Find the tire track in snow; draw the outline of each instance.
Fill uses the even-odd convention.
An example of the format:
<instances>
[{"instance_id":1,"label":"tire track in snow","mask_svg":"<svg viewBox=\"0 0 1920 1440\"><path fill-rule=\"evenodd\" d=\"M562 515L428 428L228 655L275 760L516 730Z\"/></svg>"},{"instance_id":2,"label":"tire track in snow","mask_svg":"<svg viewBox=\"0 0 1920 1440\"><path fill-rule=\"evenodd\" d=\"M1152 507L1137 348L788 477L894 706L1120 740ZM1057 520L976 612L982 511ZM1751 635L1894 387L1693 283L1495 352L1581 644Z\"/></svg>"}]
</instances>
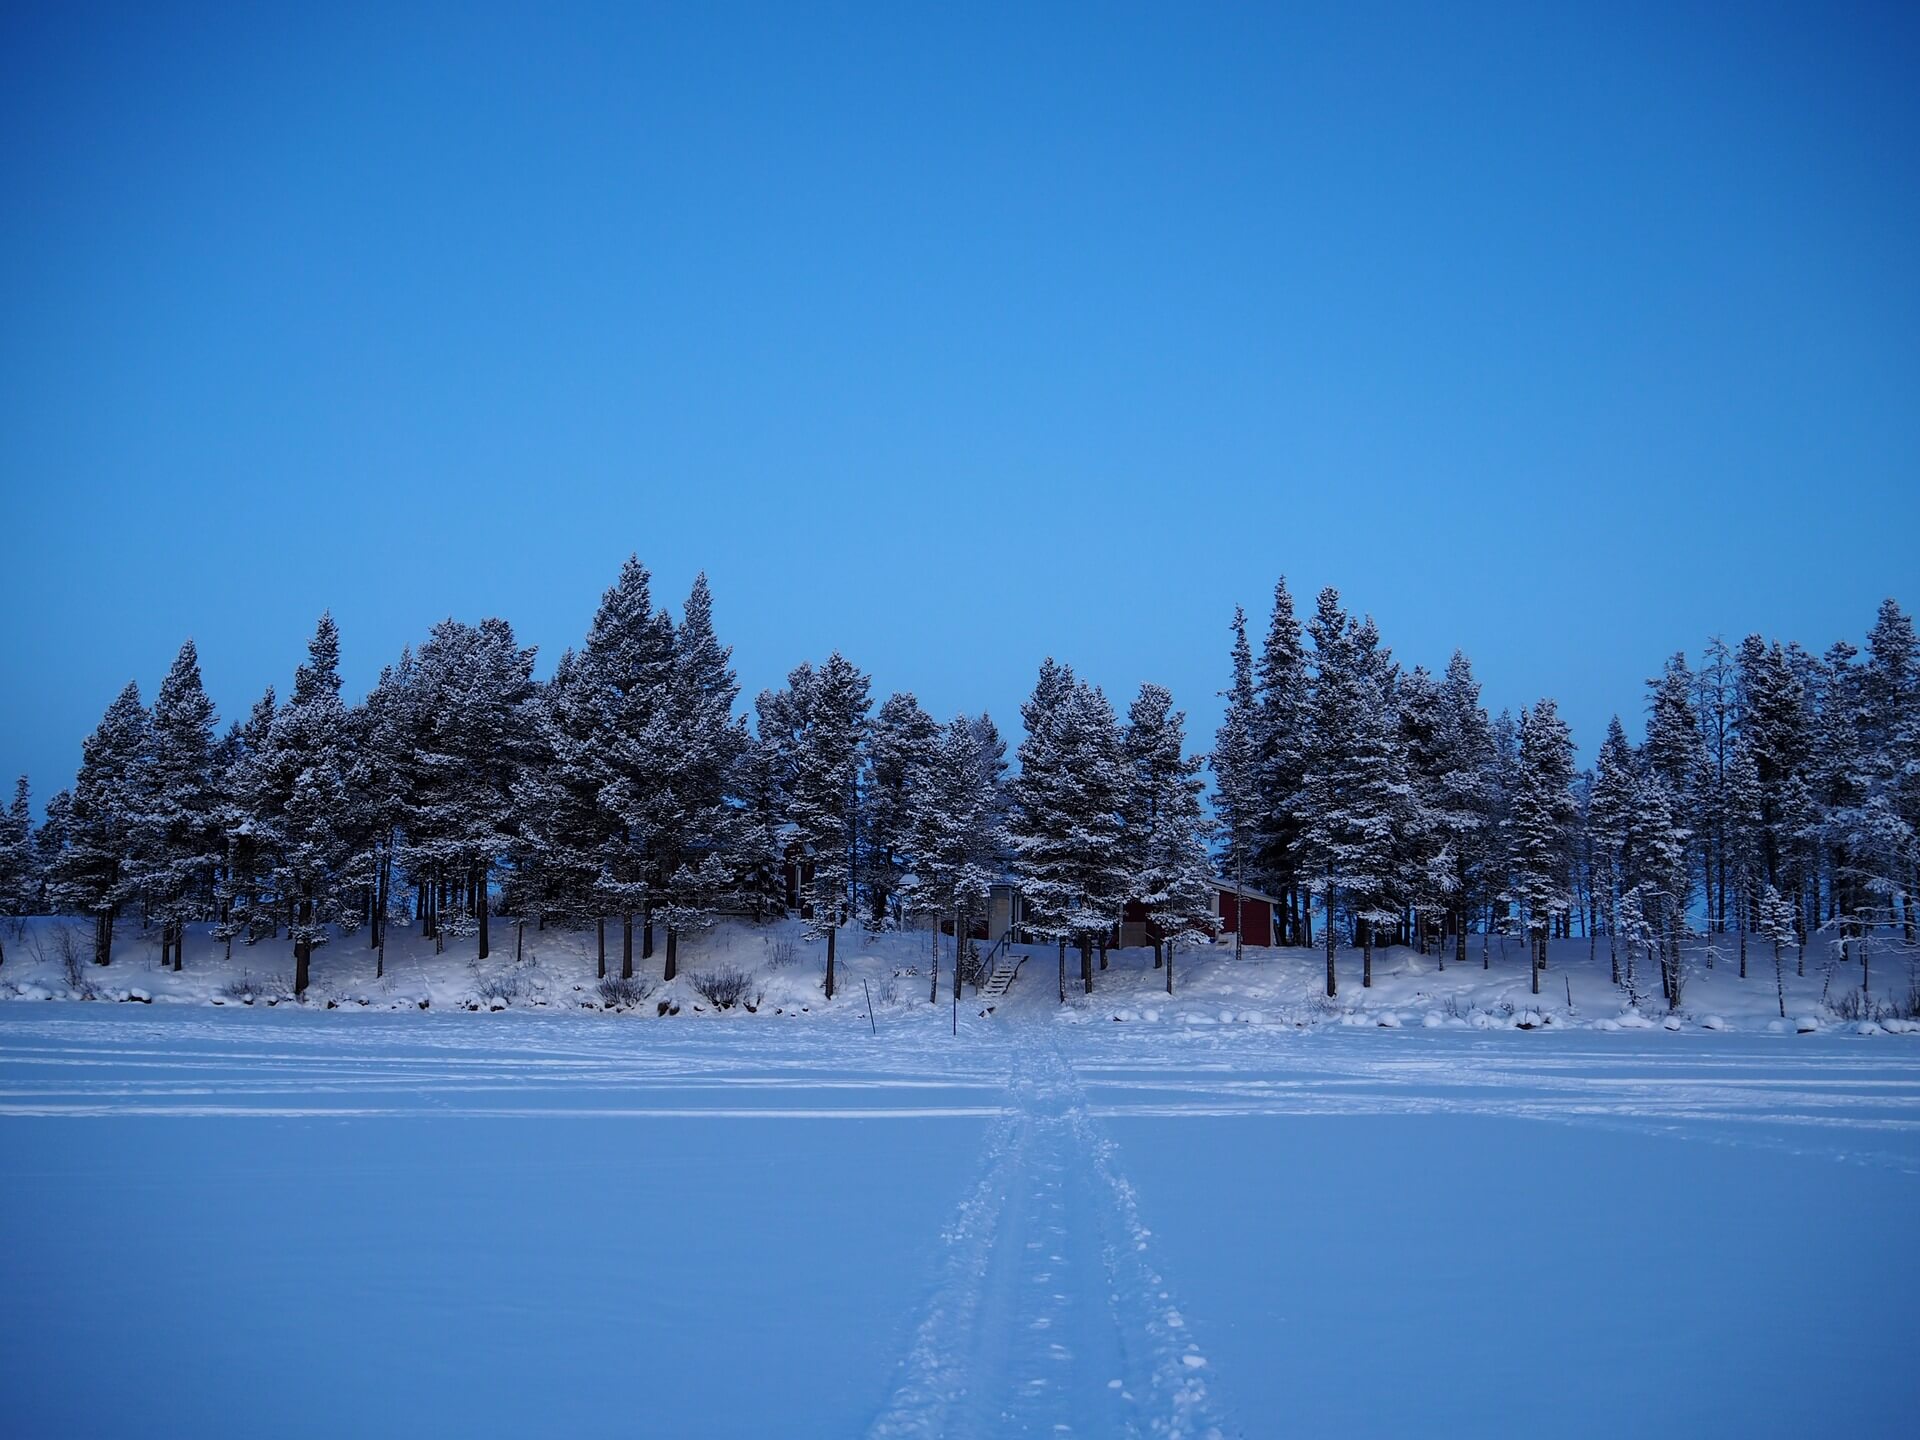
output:
<instances>
[{"instance_id":1,"label":"tire track in snow","mask_svg":"<svg viewBox=\"0 0 1920 1440\"><path fill-rule=\"evenodd\" d=\"M1200 1440L1229 1433L1212 1390L1209 1367L1152 1255L1151 1238L1113 1143L1094 1121L1071 1066L1050 1036L1029 1031L1010 1057L1009 1109L988 1138L978 1179L945 1235L948 1251L942 1277L909 1345L892 1397L868 1431L874 1440L1017 1435L1164 1436L1171 1440Z\"/></svg>"}]
</instances>

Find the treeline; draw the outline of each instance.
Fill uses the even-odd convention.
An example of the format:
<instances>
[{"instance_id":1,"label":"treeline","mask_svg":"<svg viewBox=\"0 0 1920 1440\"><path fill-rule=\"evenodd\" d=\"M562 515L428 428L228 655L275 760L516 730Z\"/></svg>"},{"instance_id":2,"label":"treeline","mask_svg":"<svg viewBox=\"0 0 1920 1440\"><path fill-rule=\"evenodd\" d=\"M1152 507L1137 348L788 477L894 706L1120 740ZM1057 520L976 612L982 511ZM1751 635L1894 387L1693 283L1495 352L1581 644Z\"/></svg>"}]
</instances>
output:
<instances>
[{"instance_id":1,"label":"treeline","mask_svg":"<svg viewBox=\"0 0 1920 1440\"><path fill-rule=\"evenodd\" d=\"M96 964L111 963L117 922L130 915L159 930L163 962L181 968L186 925L210 922L228 950L284 933L293 943L295 993L305 991L315 950L362 934L383 965L389 924L413 923L436 942L471 937L488 957L492 919L595 926L600 973L626 977L661 944L665 977L676 974L680 941L726 911L767 919L797 906L826 946L826 990L833 993L836 930L856 917L874 928L901 924L909 911L947 916L963 938L1017 851L1029 856L1036 916L1067 890L1136 886L1175 937L1208 933L1201 761L1184 754L1181 718L1164 689L1146 686L1124 737L1096 692L1051 667L1045 685L1063 684L1061 754L1086 758L1065 727L1095 705L1105 717L1099 794L1080 775L1041 805L1035 788L1008 785L1005 743L986 714L938 723L908 694L871 706L869 678L837 653L757 697L753 726L736 710L739 688L701 576L677 615L654 604L648 571L631 558L603 600L581 647L565 652L544 684L506 621L444 622L387 668L361 704L342 702L337 627L323 616L286 698L269 691L221 735L189 641L148 707L130 683L85 742L76 784L49 800L43 824L32 826L24 778L0 834L0 910L91 917ZM1081 852L1047 845L1068 805L1103 805L1115 849L1097 873L1072 870ZM1035 781L1046 767L1026 750Z\"/></svg>"},{"instance_id":2,"label":"treeline","mask_svg":"<svg viewBox=\"0 0 1920 1440\"><path fill-rule=\"evenodd\" d=\"M1640 744L1615 720L1590 772L1577 769L1572 739L1552 701L1491 717L1462 654L1439 677L1398 667L1371 620L1355 620L1328 589L1304 626L1282 581L1258 657L1236 613L1226 715L1209 757L1187 753L1184 718L1163 686L1143 685L1123 721L1100 690L1048 659L1023 709L1017 773L1010 778L1004 739L985 713L936 722L909 693L872 705L870 678L837 653L756 697L750 726L702 576L677 614L654 604L648 571L630 558L585 636L543 683L506 621L444 622L390 666L359 705L341 700L336 628L323 616L285 700L270 690L222 735L189 641L148 707L130 684L86 741L75 785L53 797L35 828L24 778L0 827L0 910L91 917L96 963L111 962L116 923L130 914L159 929L163 959L180 968L188 923L210 923L229 949L286 933L303 993L315 949L363 934L382 971L389 924L491 946L491 920L594 927L601 975L656 954L672 979L681 941L727 911L766 920L796 906L825 946L825 989L832 995L837 929L941 915L965 938L1000 878L1019 885L1025 935L1058 945L1063 997L1069 947L1088 991L1131 902L1173 984L1172 947L1214 934L1213 872L1277 896L1281 944L1325 948L1328 995L1336 992L1335 943L1359 947L1367 985L1375 947L1406 943L1465 963L1469 933L1528 936L1536 991L1550 936L1603 936L1632 998L1655 967L1667 1002L1679 1005L1690 934L1733 935L1744 975L1748 936L1799 948L1823 932L1845 947L1888 925L1912 935L1920 797L1920 662L1910 617L1887 601L1861 654L1843 642L1817 658L1789 643L1710 644L1698 669L1677 655L1651 683Z\"/></svg>"},{"instance_id":3,"label":"treeline","mask_svg":"<svg viewBox=\"0 0 1920 1440\"><path fill-rule=\"evenodd\" d=\"M1376 944L1409 943L1466 961L1468 932L1525 934L1537 993L1550 937L1606 936L1616 978L1636 1001L1655 968L1668 1005L1681 1004L1688 936L1724 937L1744 979L1751 935L1779 953L1823 934L1865 970L1867 937L1892 926L1912 945L1920 874L1920 655L1911 618L1891 599L1881 605L1864 654L1843 640L1821 655L1752 634L1735 649L1714 638L1696 668L1678 653L1648 683L1643 740L1634 745L1616 715L1590 770L1577 770L1572 737L1553 700L1490 718L1466 657L1456 652L1442 676L1397 667L1370 619L1355 621L1329 588L1303 627L1282 581L1257 661L1237 614L1228 710L1211 756L1227 866L1280 896L1284 941L1313 946L1316 901L1325 932L1328 995L1335 994L1335 930L1362 950L1365 984Z\"/></svg>"}]
</instances>

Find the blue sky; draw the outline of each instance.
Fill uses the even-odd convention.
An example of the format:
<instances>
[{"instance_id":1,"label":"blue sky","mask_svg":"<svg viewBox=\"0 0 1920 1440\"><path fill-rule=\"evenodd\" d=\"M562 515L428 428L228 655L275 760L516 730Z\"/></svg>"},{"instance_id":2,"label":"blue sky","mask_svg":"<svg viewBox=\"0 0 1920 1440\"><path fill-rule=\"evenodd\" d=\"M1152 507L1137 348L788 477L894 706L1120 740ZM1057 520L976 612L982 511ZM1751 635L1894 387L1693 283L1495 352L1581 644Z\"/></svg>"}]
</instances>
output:
<instances>
[{"instance_id":1,"label":"blue sky","mask_svg":"<svg viewBox=\"0 0 1920 1440\"><path fill-rule=\"evenodd\" d=\"M322 608L341 621L350 691L441 616L505 615L552 663L632 550L676 602L704 567L748 694L835 647L939 714L985 706L1010 724L1042 655L1055 652L1124 700L1143 678L1164 681L1210 733L1236 601L1259 622L1283 570L1305 610L1325 583L1377 618L1400 659L1439 667L1456 644L1473 656L1495 708L1557 695L1585 751L1671 650L1755 629L1815 645L1863 632L1883 594L1920 604L1913 535L1920 513L1920 24L1912 7L1028 7L285 7L8 7L0 17L0 554L0 769L32 771L39 801L70 778L84 733L130 676L148 693L190 634L225 717L289 675Z\"/></svg>"}]
</instances>

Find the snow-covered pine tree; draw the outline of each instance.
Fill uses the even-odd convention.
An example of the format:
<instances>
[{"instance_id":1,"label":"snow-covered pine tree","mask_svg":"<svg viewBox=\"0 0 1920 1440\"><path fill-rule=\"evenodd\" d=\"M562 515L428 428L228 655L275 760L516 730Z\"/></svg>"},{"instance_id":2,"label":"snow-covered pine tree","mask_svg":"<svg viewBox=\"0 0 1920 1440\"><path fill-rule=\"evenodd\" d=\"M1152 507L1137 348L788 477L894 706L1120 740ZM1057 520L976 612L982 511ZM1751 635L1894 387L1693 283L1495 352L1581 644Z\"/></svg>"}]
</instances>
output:
<instances>
[{"instance_id":1,"label":"snow-covered pine tree","mask_svg":"<svg viewBox=\"0 0 1920 1440\"><path fill-rule=\"evenodd\" d=\"M30 796L28 777L23 775L18 778L10 809L0 813L0 918L32 914L37 894L37 860L29 800ZM4 937L0 935L0 965L5 961Z\"/></svg>"},{"instance_id":2,"label":"snow-covered pine tree","mask_svg":"<svg viewBox=\"0 0 1920 1440\"><path fill-rule=\"evenodd\" d=\"M956 1000L963 977L973 918L984 909L1007 845L1001 817L1000 780L970 718L958 715L941 731L908 788L914 798L911 846L914 859L915 900L932 912L936 934L942 913L954 916L956 961L951 982ZM938 976L936 967L931 991L937 1000Z\"/></svg>"},{"instance_id":3,"label":"snow-covered pine tree","mask_svg":"<svg viewBox=\"0 0 1920 1440\"><path fill-rule=\"evenodd\" d=\"M1257 667L1257 789L1260 815L1253 868L1256 877L1282 901L1280 943L1312 947L1311 906L1301 880L1301 850L1304 825L1307 751L1310 738L1311 683L1301 627L1284 576L1276 584L1270 622Z\"/></svg>"},{"instance_id":4,"label":"snow-covered pine tree","mask_svg":"<svg viewBox=\"0 0 1920 1440\"><path fill-rule=\"evenodd\" d=\"M1397 691L1400 743L1406 759L1410 801L1397 864L1411 908L1412 941L1421 955L1427 953L1430 937L1443 928L1453 909L1457 875L1450 835L1441 820L1444 739L1439 704L1439 686L1424 668L1417 666L1402 678Z\"/></svg>"},{"instance_id":5,"label":"snow-covered pine tree","mask_svg":"<svg viewBox=\"0 0 1920 1440\"><path fill-rule=\"evenodd\" d=\"M644 935L643 956L651 953L651 907L665 886L655 828L672 765L673 732L667 714L673 667L672 616L652 608L650 575L634 555L629 557L596 613L579 662L592 689L596 711L590 755L595 766L603 836L599 885L603 909L622 916L622 977L632 979L634 916L641 914Z\"/></svg>"},{"instance_id":6,"label":"snow-covered pine tree","mask_svg":"<svg viewBox=\"0 0 1920 1440\"><path fill-rule=\"evenodd\" d=\"M1731 650L1717 634L1708 640L1699 670L1695 674L1695 708L1700 728L1701 771L1696 789L1696 810L1693 823L1700 836L1701 867L1709 930L1715 933L1726 934L1729 920L1730 840L1728 835L1729 773L1736 733L1735 716L1737 694L1736 671Z\"/></svg>"},{"instance_id":7,"label":"snow-covered pine tree","mask_svg":"<svg viewBox=\"0 0 1920 1440\"><path fill-rule=\"evenodd\" d=\"M1872 823L1885 864L1876 882L1885 892L1890 922L1898 922L1907 945L1914 945L1920 918L1915 909L1920 892L1920 643L1911 617L1891 598L1882 602L1868 638L1868 657L1864 680L1864 740L1869 756L1868 788L1877 812Z\"/></svg>"},{"instance_id":8,"label":"snow-covered pine tree","mask_svg":"<svg viewBox=\"0 0 1920 1440\"><path fill-rule=\"evenodd\" d=\"M734 787L740 803L734 859L734 889L756 922L783 915L789 910L786 877L788 843L785 753L780 742L783 720L781 692L763 691L756 699L755 737L739 759Z\"/></svg>"},{"instance_id":9,"label":"snow-covered pine tree","mask_svg":"<svg viewBox=\"0 0 1920 1440\"><path fill-rule=\"evenodd\" d=\"M1125 816L1131 897L1142 904L1153 929L1156 969L1164 963L1166 992L1173 994L1176 945L1210 938L1214 931L1212 864L1207 848L1209 823L1203 808L1202 758L1185 754L1184 713L1173 708L1171 693L1159 685L1145 684L1130 708L1122 745L1130 780Z\"/></svg>"},{"instance_id":10,"label":"snow-covered pine tree","mask_svg":"<svg viewBox=\"0 0 1920 1440\"><path fill-rule=\"evenodd\" d=\"M1683 807L1673 794L1663 773L1646 762L1643 754L1636 781L1628 841L1633 914L1641 920L1648 949L1658 951L1664 996L1670 1009L1678 1010L1685 989L1684 954L1681 943L1686 931L1685 906L1690 883L1688 872L1689 838Z\"/></svg>"},{"instance_id":11,"label":"snow-covered pine tree","mask_svg":"<svg viewBox=\"0 0 1920 1440\"><path fill-rule=\"evenodd\" d=\"M1450 891L1456 962L1465 964L1471 908L1490 893L1488 874L1493 846L1495 816L1494 744L1489 717L1480 700L1480 686L1464 653L1455 650L1438 687L1434 736L1433 776L1426 797L1427 815L1446 837L1444 850L1451 855L1454 874Z\"/></svg>"},{"instance_id":12,"label":"snow-covered pine tree","mask_svg":"<svg viewBox=\"0 0 1920 1440\"><path fill-rule=\"evenodd\" d=\"M1627 885L1627 848L1636 798L1635 758L1618 715L1612 717L1597 757L1589 807L1588 822L1594 856L1596 889L1600 892L1608 936L1613 984L1621 984L1618 939L1621 931L1618 906Z\"/></svg>"},{"instance_id":13,"label":"snow-covered pine tree","mask_svg":"<svg viewBox=\"0 0 1920 1440\"><path fill-rule=\"evenodd\" d=\"M1123 815L1130 786L1117 717L1100 689L1078 681L1062 708L1056 726L1062 749L1061 792L1066 829L1063 872L1072 898L1067 919L1068 933L1080 945L1084 993L1094 989L1094 948L1099 947L1103 966L1108 936L1120 922L1129 886Z\"/></svg>"},{"instance_id":14,"label":"snow-covered pine tree","mask_svg":"<svg viewBox=\"0 0 1920 1440\"><path fill-rule=\"evenodd\" d=\"M186 924L206 917L212 907L216 874L222 858L223 838L214 773L214 707L204 690L194 643L189 639L181 648L156 697L151 716L152 747L145 812L139 818L134 844L138 859L138 885L146 899L149 917L161 923L161 965L181 969Z\"/></svg>"},{"instance_id":15,"label":"snow-covered pine tree","mask_svg":"<svg viewBox=\"0 0 1920 1440\"><path fill-rule=\"evenodd\" d=\"M59 913L91 916L95 925L94 964L111 963L114 923L124 906L138 895L140 822L147 811L152 736L150 719L135 683L130 683L108 708L83 748L83 758L60 828L60 846L48 876L49 899Z\"/></svg>"},{"instance_id":16,"label":"snow-covered pine tree","mask_svg":"<svg viewBox=\"0 0 1920 1440\"><path fill-rule=\"evenodd\" d=\"M1675 807L1677 821L1686 832L1686 860L1677 876L1688 883L1673 901L1681 918L1691 909L1691 876L1704 868L1704 838L1695 827L1702 810L1699 794L1706 768L1699 717L1694 704L1695 680L1684 653L1676 653L1669 659L1661 675L1647 682L1649 692L1646 737L1642 747L1642 763L1660 778ZM1680 930L1668 935L1670 946L1679 945ZM1677 965L1677 950L1669 959Z\"/></svg>"},{"instance_id":17,"label":"snow-covered pine tree","mask_svg":"<svg viewBox=\"0 0 1920 1440\"><path fill-rule=\"evenodd\" d=\"M719 642L712 625L710 589L704 572L696 577L673 637L671 681L663 719L671 738L666 753L670 768L655 826L659 865L667 878L662 908L667 934L663 977L672 980L677 972L679 939L682 933L707 929L730 894L737 838L731 786L737 766L751 739L744 720L733 712L739 689L730 661L732 651Z\"/></svg>"},{"instance_id":18,"label":"snow-covered pine tree","mask_svg":"<svg viewBox=\"0 0 1920 1440\"><path fill-rule=\"evenodd\" d=\"M912 839L918 812L913 786L931 761L942 731L910 693L891 694L875 713L868 755L868 772L861 792L864 813L862 831L863 866L870 903L868 926L877 931L897 922L896 910L907 878L914 870Z\"/></svg>"},{"instance_id":19,"label":"snow-covered pine tree","mask_svg":"<svg viewBox=\"0 0 1920 1440\"><path fill-rule=\"evenodd\" d=\"M1244 610L1236 606L1232 622L1231 683L1224 695L1227 704L1210 759L1215 781L1214 809L1223 846L1223 870L1232 876L1237 893L1244 887L1248 864L1253 859L1268 817L1261 793L1262 729ZM1240 896L1235 894L1234 959L1242 958L1244 925L1239 917Z\"/></svg>"},{"instance_id":20,"label":"snow-covered pine tree","mask_svg":"<svg viewBox=\"0 0 1920 1440\"><path fill-rule=\"evenodd\" d=\"M517 820L512 854L521 903L540 917L596 924L598 977L606 978L605 895L600 883L608 837L608 820L599 795L602 773L597 752L601 711L590 668L571 648L562 654L549 681L538 689L532 710L530 741L535 759L514 778L513 801Z\"/></svg>"},{"instance_id":21,"label":"snow-covered pine tree","mask_svg":"<svg viewBox=\"0 0 1920 1440\"><path fill-rule=\"evenodd\" d=\"M1069 865L1071 826L1067 811L1066 756L1062 732L1063 716L1076 684L1072 670L1049 657L1042 664L1032 695L1021 707L1024 737L1018 749L1019 773L1011 787L1012 803L1009 825L1013 870L1021 892L1024 929L1057 943L1059 957L1059 998L1064 1003L1066 991L1065 946L1070 933L1074 894Z\"/></svg>"},{"instance_id":22,"label":"snow-covered pine tree","mask_svg":"<svg viewBox=\"0 0 1920 1440\"><path fill-rule=\"evenodd\" d=\"M1371 619L1356 624L1342 609L1338 592L1329 587L1321 593L1310 633L1314 639L1316 666L1308 791L1310 820L1305 837L1326 915L1327 995L1336 995L1335 917L1344 900L1353 918L1356 942L1363 947L1363 986L1371 983L1371 957L1377 930L1395 925L1402 904L1395 864L1411 798L1398 728L1393 667Z\"/></svg>"},{"instance_id":23,"label":"snow-covered pine tree","mask_svg":"<svg viewBox=\"0 0 1920 1440\"><path fill-rule=\"evenodd\" d=\"M788 677L794 727L791 737L790 815L799 849L810 869L807 922L809 935L826 939L824 987L828 999L834 997L837 930L855 906L853 848L855 843L859 777L863 763L870 704L870 679L836 651L817 671L803 665Z\"/></svg>"},{"instance_id":24,"label":"snow-covered pine tree","mask_svg":"<svg viewBox=\"0 0 1920 1440\"><path fill-rule=\"evenodd\" d=\"M289 701L276 712L264 749L264 813L253 818L257 831L263 836L271 887L286 910L295 963L294 994L303 997L309 984L312 953L328 941L328 927L338 916L343 893L350 882L350 803L347 791L349 717L339 698L339 633L329 613L322 616L309 647L307 662L298 668Z\"/></svg>"},{"instance_id":25,"label":"snow-covered pine tree","mask_svg":"<svg viewBox=\"0 0 1920 1440\"><path fill-rule=\"evenodd\" d=\"M1793 941L1796 933L1795 907L1785 900L1772 884L1766 882L1760 889L1757 916L1757 930L1771 945L1776 981L1776 993L1779 1017L1785 1019L1783 946Z\"/></svg>"},{"instance_id":26,"label":"snow-covered pine tree","mask_svg":"<svg viewBox=\"0 0 1920 1440\"><path fill-rule=\"evenodd\" d=\"M262 889L267 883L267 842L266 815L269 803L266 758L278 700L271 685L252 708L246 721L235 724L220 744L217 765L218 817L222 833L222 862L215 893L219 917L213 934L224 942L230 959L235 935L244 936L249 944L260 938L272 913Z\"/></svg>"},{"instance_id":27,"label":"snow-covered pine tree","mask_svg":"<svg viewBox=\"0 0 1920 1440\"><path fill-rule=\"evenodd\" d=\"M1568 908L1568 844L1575 811L1571 788L1574 777L1574 752L1570 733L1553 700L1544 698L1530 711L1523 711L1520 722L1518 787L1514 798L1515 872L1517 896L1525 911L1530 939L1531 989L1537 995L1555 917Z\"/></svg>"},{"instance_id":28,"label":"snow-covered pine tree","mask_svg":"<svg viewBox=\"0 0 1920 1440\"><path fill-rule=\"evenodd\" d=\"M376 952L376 975L384 976L385 945L392 906L394 870L400 858L415 766L416 738L420 730L415 660L411 647L405 647L397 664L386 666L366 700L351 716L355 741L348 770L352 861L348 864L351 881L363 894L362 906L369 922L369 947Z\"/></svg>"},{"instance_id":29,"label":"snow-covered pine tree","mask_svg":"<svg viewBox=\"0 0 1920 1440\"><path fill-rule=\"evenodd\" d=\"M1761 879L1760 838L1762 827L1761 789L1753 749L1736 730L1729 745L1724 776L1717 780L1719 796L1712 814L1718 829L1719 885L1732 891L1731 907L1737 935L1739 978L1747 978L1747 935L1757 927L1759 906L1758 887L1765 882Z\"/></svg>"},{"instance_id":30,"label":"snow-covered pine tree","mask_svg":"<svg viewBox=\"0 0 1920 1440\"><path fill-rule=\"evenodd\" d=\"M507 621L489 618L474 626L448 619L435 625L415 658L411 684L414 750L409 771L402 855L411 873L428 881L437 908L439 894L447 892L459 924L477 932L477 959L490 956L489 896L492 868L513 843L513 776L527 753L527 733L531 720L533 649L519 647ZM447 917L436 916L436 935Z\"/></svg>"}]
</instances>

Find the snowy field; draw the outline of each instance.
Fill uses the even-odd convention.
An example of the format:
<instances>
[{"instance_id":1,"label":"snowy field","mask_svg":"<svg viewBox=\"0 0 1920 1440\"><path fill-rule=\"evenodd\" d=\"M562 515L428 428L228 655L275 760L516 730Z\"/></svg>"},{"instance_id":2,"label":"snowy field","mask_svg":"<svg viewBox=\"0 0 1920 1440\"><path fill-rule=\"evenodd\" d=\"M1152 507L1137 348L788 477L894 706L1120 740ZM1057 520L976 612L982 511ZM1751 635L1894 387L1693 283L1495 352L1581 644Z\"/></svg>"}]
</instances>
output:
<instances>
[{"instance_id":1,"label":"snowy field","mask_svg":"<svg viewBox=\"0 0 1920 1440\"><path fill-rule=\"evenodd\" d=\"M1035 988L993 1017L902 1002L810 1023L640 1021L559 1009L498 1014L64 1003L0 1004L0 1271L9 1357L0 1370L0 1430L9 1435L913 1436L1080 1435L1912 1435L1920 1419L1913 1341L1920 1323L1920 1042L1906 1035L1621 1032L1295 1027L1272 1020L1112 1023L1100 1006L1057 1013Z\"/></svg>"}]
</instances>

